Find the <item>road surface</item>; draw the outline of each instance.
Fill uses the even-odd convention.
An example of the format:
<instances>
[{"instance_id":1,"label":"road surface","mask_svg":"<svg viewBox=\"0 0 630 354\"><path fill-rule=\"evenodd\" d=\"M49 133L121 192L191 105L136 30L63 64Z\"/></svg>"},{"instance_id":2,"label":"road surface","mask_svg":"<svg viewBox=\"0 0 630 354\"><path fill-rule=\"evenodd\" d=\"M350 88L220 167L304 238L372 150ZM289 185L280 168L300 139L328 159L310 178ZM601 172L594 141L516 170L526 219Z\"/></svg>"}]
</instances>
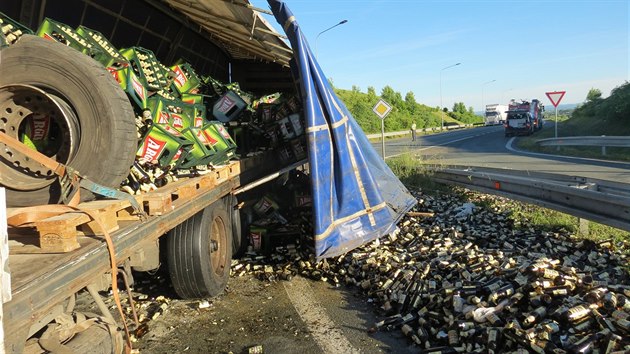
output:
<instances>
[{"instance_id":1,"label":"road surface","mask_svg":"<svg viewBox=\"0 0 630 354\"><path fill-rule=\"evenodd\" d=\"M388 158L407 153L417 154L424 161L447 165L456 165L510 169L515 170L554 173L630 183L630 163L625 163L593 159L578 158L534 153L517 150L515 141L519 137L505 138L502 126L491 126L471 129L459 130L429 135L419 135L416 141L412 142L409 137L394 139L386 141L385 154ZM381 146L380 141L372 144L380 154ZM554 129L551 123L546 125L544 129Z\"/></svg>"}]
</instances>

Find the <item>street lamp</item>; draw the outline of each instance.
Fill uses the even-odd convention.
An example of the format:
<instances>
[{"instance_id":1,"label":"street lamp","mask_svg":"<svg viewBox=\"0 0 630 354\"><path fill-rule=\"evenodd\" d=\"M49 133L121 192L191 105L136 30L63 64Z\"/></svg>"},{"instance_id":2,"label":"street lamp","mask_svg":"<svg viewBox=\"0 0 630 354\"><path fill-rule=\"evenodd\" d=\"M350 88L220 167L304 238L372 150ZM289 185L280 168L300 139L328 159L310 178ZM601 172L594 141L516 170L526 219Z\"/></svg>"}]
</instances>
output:
<instances>
[{"instance_id":1,"label":"street lamp","mask_svg":"<svg viewBox=\"0 0 630 354\"><path fill-rule=\"evenodd\" d=\"M446 69L460 65L462 63L458 63L442 68L440 71L440 110L442 111L443 107L442 94L442 71L446 70ZM441 113L440 111L441 121L441 130L443 130L444 126L444 120L442 112Z\"/></svg>"},{"instance_id":2,"label":"street lamp","mask_svg":"<svg viewBox=\"0 0 630 354\"><path fill-rule=\"evenodd\" d=\"M317 50L318 44L318 40L320 35L340 25L347 23L349 21L344 19L338 23L322 31L317 35L316 40L316 59L318 56L318 48Z\"/></svg>"},{"instance_id":3,"label":"street lamp","mask_svg":"<svg viewBox=\"0 0 630 354\"><path fill-rule=\"evenodd\" d=\"M488 81L486 82L481 85L482 89L482 112L485 112L484 101L484 86L488 84L492 83L496 81L496 79L492 79L494 80ZM484 116L485 118L485 113Z\"/></svg>"}]
</instances>

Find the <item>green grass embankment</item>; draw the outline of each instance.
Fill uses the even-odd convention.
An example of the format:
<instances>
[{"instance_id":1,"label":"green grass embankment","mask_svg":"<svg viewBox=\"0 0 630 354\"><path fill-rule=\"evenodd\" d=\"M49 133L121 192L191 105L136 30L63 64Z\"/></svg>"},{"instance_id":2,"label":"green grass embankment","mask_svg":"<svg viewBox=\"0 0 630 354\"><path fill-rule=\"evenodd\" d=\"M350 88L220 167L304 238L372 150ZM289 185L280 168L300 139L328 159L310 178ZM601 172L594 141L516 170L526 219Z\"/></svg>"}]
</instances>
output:
<instances>
[{"instance_id":1,"label":"green grass embankment","mask_svg":"<svg viewBox=\"0 0 630 354\"><path fill-rule=\"evenodd\" d=\"M630 148L622 147L606 147L604 156L602 153L602 148L598 146L563 146L559 147L551 146L539 146L536 141L542 139L555 137L555 130L553 124L548 124L556 119L553 113L548 112L546 119L547 123L542 130L530 136L521 137L516 140L516 146L520 149L535 152L568 156L602 159L616 161L630 161ZM565 116L558 116L558 137L583 136L630 136L630 125L622 121L615 120L597 119L592 117L568 118Z\"/></svg>"}]
</instances>

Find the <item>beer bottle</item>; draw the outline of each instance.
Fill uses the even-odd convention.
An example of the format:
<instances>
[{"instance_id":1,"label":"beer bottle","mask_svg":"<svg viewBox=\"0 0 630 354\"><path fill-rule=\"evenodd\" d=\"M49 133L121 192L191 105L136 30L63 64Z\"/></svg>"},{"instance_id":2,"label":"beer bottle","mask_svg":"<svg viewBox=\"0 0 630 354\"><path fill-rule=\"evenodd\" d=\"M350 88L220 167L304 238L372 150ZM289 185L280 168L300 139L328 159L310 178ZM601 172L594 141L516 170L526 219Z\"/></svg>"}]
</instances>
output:
<instances>
[{"instance_id":1,"label":"beer bottle","mask_svg":"<svg viewBox=\"0 0 630 354\"><path fill-rule=\"evenodd\" d=\"M587 307L583 305L579 305L571 308L566 312L565 317L568 322L575 322L589 315L591 311L590 308Z\"/></svg>"},{"instance_id":2,"label":"beer bottle","mask_svg":"<svg viewBox=\"0 0 630 354\"><path fill-rule=\"evenodd\" d=\"M546 314L546 308L542 306L540 306L533 311L528 314L523 321L523 325L530 326L541 321L545 316Z\"/></svg>"}]
</instances>

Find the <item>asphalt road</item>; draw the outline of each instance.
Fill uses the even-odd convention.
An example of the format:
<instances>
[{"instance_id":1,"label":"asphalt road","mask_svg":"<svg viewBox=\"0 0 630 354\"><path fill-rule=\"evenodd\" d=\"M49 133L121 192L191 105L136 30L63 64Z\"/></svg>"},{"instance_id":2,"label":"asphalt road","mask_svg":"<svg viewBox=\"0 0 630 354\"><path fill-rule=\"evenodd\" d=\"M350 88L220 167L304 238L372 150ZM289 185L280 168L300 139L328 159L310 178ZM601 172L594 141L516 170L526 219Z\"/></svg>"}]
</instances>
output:
<instances>
[{"instance_id":1,"label":"asphalt road","mask_svg":"<svg viewBox=\"0 0 630 354\"><path fill-rule=\"evenodd\" d=\"M412 142L409 137L389 140L386 141L385 154L387 158L406 153L412 153L418 155L423 161L447 165L454 165L497 168L526 171L532 171L563 174L567 175L587 177L626 183L630 183L630 163L624 163L594 159L576 158L527 152L517 150L515 142L518 137L510 138L505 138L502 125L459 130L429 135L419 135L416 141ZM381 141L373 143L374 148L381 153ZM553 123L548 123L544 129L553 129Z\"/></svg>"}]
</instances>

